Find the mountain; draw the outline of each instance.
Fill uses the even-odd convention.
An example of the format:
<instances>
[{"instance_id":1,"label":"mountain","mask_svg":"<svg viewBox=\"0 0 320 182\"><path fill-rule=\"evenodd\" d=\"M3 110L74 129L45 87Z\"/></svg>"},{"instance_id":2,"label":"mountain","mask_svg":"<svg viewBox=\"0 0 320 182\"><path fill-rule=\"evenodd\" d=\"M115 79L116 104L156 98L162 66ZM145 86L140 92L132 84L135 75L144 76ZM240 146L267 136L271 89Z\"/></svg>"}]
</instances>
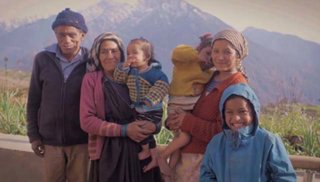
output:
<instances>
[{"instance_id":1,"label":"mountain","mask_svg":"<svg viewBox=\"0 0 320 182\"><path fill-rule=\"evenodd\" d=\"M188 44L196 46L199 41L198 37L205 32L215 33L223 29L232 27L216 17L204 12L182 0L139 0L135 3L121 3L113 1L104 0L99 2L94 6L90 7L82 12L86 19L89 29L84 45L90 48L92 40L100 33L106 31L116 32L124 41L126 45L132 38L143 37L149 40L154 44L156 57L162 64L164 72L171 78L172 66L170 59L172 49L179 44ZM293 36L281 34L253 28L248 28L243 32L249 41L249 56L243 61L248 74L250 83L257 91L262 103L265 104L278 101L283 98L294 99L308 103L319 104L319 94L320 88L316 86L319 81L317 74L320 71L319 64L316 59L319 58L319 45ZM45 47L55 42L54 32L51 29L51 25L54 20L55 15L45 19L41 19L21 26L9 32L0 33L0 59L3 59L6 55L9 59L8 64L10 68L27 70L31 70L34 55Z\"/></svg>"},{"instance_id":2,"label":"mountain","mask_svg":"<svg viewBox=\"0 0 320 182\"><path fill-rule=\"evenodd\" d=\"M254 28L248 28L243 33L249 40L249 49L251 46L251 51L249 50L248 62L254 62L251 64L246 64L254 84L258 84L254 87L266 98L271 97L263 102L275 100L271 98L283 98L300 101L308 103L320 103L320 97L319 93L320 89L319 78L318 74L320 70L320 65L319 61L320 55L320 45L316 43L304 40L296 36L283 34Z\"/></svg>"},{"instance_id":3,"label":"mountain","mask_svg":"<svg viewBox=\"0 0 320 182\"><path fill-rule=\"evenodd\" d=\"M0 36L6 33L7 33L6 27L5 24L0 22Z\"/></svg>"}]
</instances>

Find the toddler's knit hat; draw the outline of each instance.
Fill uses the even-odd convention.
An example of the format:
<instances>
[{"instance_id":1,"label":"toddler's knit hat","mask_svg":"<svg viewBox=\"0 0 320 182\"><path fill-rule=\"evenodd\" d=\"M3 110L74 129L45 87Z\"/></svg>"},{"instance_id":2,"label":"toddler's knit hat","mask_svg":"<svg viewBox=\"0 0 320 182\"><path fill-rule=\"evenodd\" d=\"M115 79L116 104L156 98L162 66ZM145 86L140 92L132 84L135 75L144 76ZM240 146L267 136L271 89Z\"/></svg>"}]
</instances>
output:
<instances>
[{"instance_id":1,"label":"toddler's knit hat","mask_svg":"<svg viewBox=\"0 0 320 182\"><path fill-rule=\"evenodd\" d=\"M203 48L211 46L212 44L213 37L212 37L211 33L207 33L203 34L203 35L199 37L200 41L200 42L196 48L199 53Z\"/></svg>"},{"instance_id":2,"label":"toddler's knit hat","mask_svg":"<svg viewBox=\"0 0 320 182\"><path fill-rule=\"evenodd\" d=\"M67 25L72 26L80 30L85 33L89 32L88 31L88 29L86 25L84 17L79 13L75 12L71 10L69 9L71 8L66 8L66 9L60 12L57 16L55 20L52 25L52 29L54 29L58 26L63 25Z\"/></svg>"},{"instance_id":3,"label":"toddler's knit hat","mask_svg":"<svg viewBox=\"0 0 320 182\"><path fill-rule=\"evenodd\" d=\"M242 60L248 55L248 45L247 41L243 35L239 32L233 29L228 29L219 32L214 35L212 45L213 45L216 40L220 39L224 39L230 42L234 47L238 53L240 57L241 61Z\"/></svg>"}]
</instances>

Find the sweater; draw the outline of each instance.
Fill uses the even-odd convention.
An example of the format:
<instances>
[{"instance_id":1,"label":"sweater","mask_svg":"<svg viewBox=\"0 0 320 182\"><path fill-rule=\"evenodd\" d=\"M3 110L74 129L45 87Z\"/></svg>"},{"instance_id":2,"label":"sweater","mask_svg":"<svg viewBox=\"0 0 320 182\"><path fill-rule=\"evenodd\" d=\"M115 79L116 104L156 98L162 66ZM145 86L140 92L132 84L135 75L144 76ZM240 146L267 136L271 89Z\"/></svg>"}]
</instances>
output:
<instances>
[{"instance_id":1,"label":"sweater","mask_svg":"<svg viewBox=\"0 0 320 182\"><path fill-rule=\"evenodd\" d=\"M115 70L114 74L114 78L116 82L123 84L127 84L130 94L130 100L134 103L135 109L141 107L144 100L148 101L151 105L148 110L162 110L162 102L164 98L168 93L169 87L167 76L158 68L150 65L148 70L141 72L139 72L136 68L124 69L120 63Z\"/></svg>"},{"instance_id":2,"label":"sweater","mask_svg":"<svg viewBox=\"0 0 320 182\"><path fill-rule=\"evenodd\" d=\"M195 96L193 88L193 84L206 84L210 79L214 71L208 70L203 71L200 66L198 58L198 54L197 50L190 46L186 45L179 45L173 49L172 54L172 62L174 66L172 74L172 80L170 84L169 93L170 96Z\"/></svg>"},{"instance_id":3,"label":"sweater","mask_svg":"<svg viewBox=\"0 0 320 182\"><path fill-rule=\"evenodd\" d=\"M237 72L221 82L207 95L203 93L195 105L191 113L187 113L180 127L181 130L190 134L191 138L190 142L182 148L182 153L197 153L204 154L207 145L213 136L222 131L222 124L219 112L219 101L222 94L225 89L229 86L233 84L240 83L246 83L247 81L241 72Z\"/></svg>"},{"instance_id":4,"label":"sweater","mask_svg":"<svg viewBox=\"0 0 320 182\"><path fill-rule=\"evenodd\" d=\"M43 51L37 54L35 57L29 90L27 105L27 125L28 132L27 132L30 142L37 140L43 141L43 144L57 146L67 146L87 143L87 134L81 130L79 116L80 92L81 85L83 76L86 72L86 63L88 59L88 52L85 48L81 48L84 56L80 62L72 71L67 79L65 80L61 67L57 59L56 54L48 51Z\"/></svg>"},{"instance_id":5,"label":"sweater","mask_svg":"<svg viewBox=\"0 0 320 182\"><path fill-rule=\"evenodd\" d=\"M83 79L81 90L80 109L80 121L82 129L89 134L89 138L88 145L89 156L91 160L96 160L100 158L104 140L104 137L120 137L121 125L111 122L106 121L105 106L105 97L103 91L103 87L102 80L104 75L102 71L98 71L94 72L90 72L85 75Z\"/></svg>"}]
</instances>

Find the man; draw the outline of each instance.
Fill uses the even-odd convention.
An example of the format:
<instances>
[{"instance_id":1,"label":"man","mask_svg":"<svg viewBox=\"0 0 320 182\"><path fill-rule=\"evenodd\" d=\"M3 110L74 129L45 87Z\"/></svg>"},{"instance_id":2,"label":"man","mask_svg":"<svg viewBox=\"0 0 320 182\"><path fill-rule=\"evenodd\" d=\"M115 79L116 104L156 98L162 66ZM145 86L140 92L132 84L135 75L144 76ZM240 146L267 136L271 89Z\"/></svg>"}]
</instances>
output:
<instances>
[{"instance_id":1,"label":"man","mask_svg":"<svg viewBox=\"0 0 320 182\"><path fill-rule=\"evenodd\" d=\"M45 181L50 182L84 182L87 178L88 163L87 134L80 129L79 113L80 91L83 76L86 72L86 63L88 59L88 50L80 46L88 30L82 15L67 8L58 14L52 26L57 42L35 56L28 97L27 110L28 136L34 152L38 157L43 157L45 174Z\"/></svg>"}]
</instances>

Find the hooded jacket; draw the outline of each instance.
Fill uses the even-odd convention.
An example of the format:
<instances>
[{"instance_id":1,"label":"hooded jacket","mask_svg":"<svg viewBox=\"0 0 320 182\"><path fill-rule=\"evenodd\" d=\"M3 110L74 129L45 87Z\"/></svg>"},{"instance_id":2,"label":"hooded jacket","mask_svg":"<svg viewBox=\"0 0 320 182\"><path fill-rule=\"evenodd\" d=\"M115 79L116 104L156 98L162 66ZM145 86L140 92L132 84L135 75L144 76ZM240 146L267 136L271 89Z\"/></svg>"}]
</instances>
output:
<instances>
[{"instance_id":1,"label":"hooded jacket","mask_svg":"<svg viewBox=\"0 0 320 182\"><path fill-rule=\"evenodd\" d=\"M213 181L230 182L234 181L253 182L278 181L296 181L296 177L295 172L290 161L284 145L279 137L264 129L259 127L259 119L260 105L257 97L251 88L246 84L237 84L229 87L225 90L220 100L219 107L223 122L223 131L214 137L210 142L207 147L200 172L200 182ZM245 98L251 102L252 111L254 111L253 124L240 129L236 132L232 132L225 122L225 117L223 113L225 102L232 95L236 95Z\"/></svg>"}]
</instances>

